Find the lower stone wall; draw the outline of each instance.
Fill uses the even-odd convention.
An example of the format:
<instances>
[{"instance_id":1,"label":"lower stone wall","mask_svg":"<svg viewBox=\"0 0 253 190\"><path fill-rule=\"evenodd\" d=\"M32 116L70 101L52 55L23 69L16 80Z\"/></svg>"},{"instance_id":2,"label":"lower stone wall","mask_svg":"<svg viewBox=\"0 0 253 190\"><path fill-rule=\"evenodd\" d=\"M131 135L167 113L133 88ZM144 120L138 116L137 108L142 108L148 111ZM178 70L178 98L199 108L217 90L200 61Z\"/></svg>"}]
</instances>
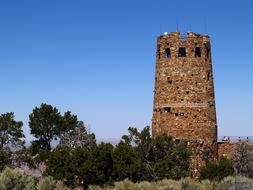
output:
<instances>
[{"instance_id":1,"label":"lower stone wall","mask_svg":"<svg viewBox=\"0 0 253 190\"><path fill-rule=\"evenodd\" d=\"M188 145L192 152L192 153L190 161L190 166L191 170L193 173L193 178L194 178L198 179L200 176L200 171L203 166L205 166L206 161L209 160L216 160L217 158L217 144L216 142L212 144L208 144L203 141L188 141Z\"/></svg>"},{"instance_id":2,"label":"lower stone wall","mask_svg":"<svg viewBox=\"0 0 253 190\"><path fill-rule=\"evenodd\" d=\"M219 157L224 156L230 159L232 158L235 151L235 149L238 143L222 142L218 142L218 158L221 158Z\"/></svg>"}]
</instances>

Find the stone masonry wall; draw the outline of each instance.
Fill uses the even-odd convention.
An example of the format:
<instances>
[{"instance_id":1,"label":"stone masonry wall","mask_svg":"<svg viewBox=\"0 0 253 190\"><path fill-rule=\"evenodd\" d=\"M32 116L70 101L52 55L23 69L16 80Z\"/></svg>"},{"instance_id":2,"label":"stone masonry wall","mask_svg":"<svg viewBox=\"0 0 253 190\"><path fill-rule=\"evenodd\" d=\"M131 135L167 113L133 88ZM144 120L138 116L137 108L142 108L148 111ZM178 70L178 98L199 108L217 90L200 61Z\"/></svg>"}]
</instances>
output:
<instances>
[{"instance_id":1,"label":"stone masonry wall","mask_svg":"<svg viewBox=\"0 0 253 190\"><path fill-rule=\"evenodd\" d=\"M208 158L217 159L217 128L213 79L211 55L210 38L206 35L199 35L191 32L185 37L181 37L179 32L172 32L158 37L157 43L156 64L155 89L154 94L154 104L152 124L152 133L154 137L162 133L166 133L176 139L182 139L188 141L194 152L194 156L192 165L202 165L203 159ZM184 54L183 48L185 48L185 57Z\"/></svg>"},{"instance_id":2,"label":"stone masonry wall","mask_svg":"<svg viewBox=\"0 0 253 190\"><path fill-rule=\"evenodd\" d=\"M218 144L218 157L220 158L222 156L226 157L230 159L232 159L233 155L235 151L235 149L238 143L221 142L220 142Z\"/></svg>"}]
</instances>

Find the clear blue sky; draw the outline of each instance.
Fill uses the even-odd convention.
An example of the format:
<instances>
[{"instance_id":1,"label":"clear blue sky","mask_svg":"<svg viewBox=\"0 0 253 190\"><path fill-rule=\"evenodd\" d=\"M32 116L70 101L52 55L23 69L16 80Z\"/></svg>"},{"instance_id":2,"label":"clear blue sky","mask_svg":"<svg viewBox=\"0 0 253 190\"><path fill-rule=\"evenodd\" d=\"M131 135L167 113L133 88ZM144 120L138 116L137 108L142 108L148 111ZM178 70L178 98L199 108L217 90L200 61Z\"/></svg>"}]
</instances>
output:
<instances>
[{"instance_id":1,"label":"clear blue sky","mask_svg":"<svg viewBox=\"0 0 253 190\"><path fill-rule=\"evenodd\" d=\"M24 121L24 129L29 140L28 116L34 107L44 103L52 104L57 107L63 112L69 110L78 115L79 119L84 121L99 138L118 138L126 132L129 125L140 129L151 124L153 100L153 93L155 66L155 59L156 37L163 31L175 31L178 27L181 32L186 32L190 30L197 33L207 33L211 36L215 83L219 135L253 135L253 99L253 1L249 0L228 1L214 0L178 1L164 0L15 0L0 0L0 87L0 113L15 111L16 119Z\"/></svg>"}]
</instances>

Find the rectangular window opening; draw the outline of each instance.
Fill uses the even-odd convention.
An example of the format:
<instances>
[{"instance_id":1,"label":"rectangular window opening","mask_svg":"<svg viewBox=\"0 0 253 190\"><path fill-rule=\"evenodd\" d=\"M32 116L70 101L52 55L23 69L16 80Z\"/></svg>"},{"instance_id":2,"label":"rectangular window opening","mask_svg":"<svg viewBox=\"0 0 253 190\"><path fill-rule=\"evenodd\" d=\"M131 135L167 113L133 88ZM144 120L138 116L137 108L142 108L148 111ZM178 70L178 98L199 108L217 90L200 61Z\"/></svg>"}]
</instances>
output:
<instances>
[{"instance_id":1,"label":"rectangular window opening","mask_svg":"<svg viewBox=\"0 0 253 190\"><path fill-rule=\"evenodd\" d=\"M184 47L180 47L178 51L178 57L186 57L186 48Z\"/></svg>"},{"instance_id":2,"label":"rectangular window opening","mask_svg":"<svg viewBox=\"0 0 253 190\"><path fill-rule=\"evenodd\" d=\"M170 48L166 48L165 51L166 57L167 59L171 57L171 53Z\"/></svg>"},{"instance_id":3,"label":"rectangular window opening","mask_svg":"<svg viewBox=\"0 0 253 190\"><path fill-rule=\"evenodd\" d=\"M171 112L171 107L165 107L163 108L165 113L167 113Z\"/></svg>"},{"instance_id":4,"label":"rectangular window opening","mask_svg":"<svg viewBox=\"0 0 253 190\"><path fill-rule=\"evenodd\" d=\"M201 57L201 47L195 47L195 57Z\"/></svg>"}]
</instances>

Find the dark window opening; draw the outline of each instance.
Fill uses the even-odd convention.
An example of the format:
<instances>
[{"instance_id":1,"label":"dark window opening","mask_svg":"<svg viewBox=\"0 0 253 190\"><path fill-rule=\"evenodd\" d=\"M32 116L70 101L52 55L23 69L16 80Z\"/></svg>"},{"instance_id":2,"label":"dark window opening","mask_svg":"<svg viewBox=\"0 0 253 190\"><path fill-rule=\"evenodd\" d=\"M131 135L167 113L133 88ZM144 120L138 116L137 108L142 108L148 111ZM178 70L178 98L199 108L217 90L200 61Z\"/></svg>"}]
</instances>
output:
<instances>
[{"instance_id":1,"label":"dark window opening","mask_svg":"<svg viewBox=\"0 0 253 190\"><path fill-rule=\"evenodd\" d=\"M207 80L211 79L210 78L210 73L208 71Z\"/></svg>"},{"instance_id":2,"label":"dark window opening","mask_svg":"<svg viewBox=\"0 0 253 190\"><path fill-rule=\"evenodd\" d=\"M166 58L170 58L171 57L171 53L170 48L166 48L165 50L166 56Z\"/></svg>"},{"instance_id":3,"label":"dark window opening","mask_svg":"<svg viewBox=\"0 0 253 190\"><path fill-rule=\"evenodd\" d=\"M169 84L172 84L172 79L171 81L170 77L168 77L167 80Z\"/></svg>"},{"instance_id":4,"label":"dark window opening","mask_svg":"<svg viewBox=\"0 0 253 190\"><path fill-rule=\"evenodd\" d=\"M189 94L189 91L186 91L186 94Z\"/></svg>"},{"instance_id":5,"label":"dark window opening","mask_svg":"<svg viewBox=\"0 0 253 190\"><path fill-rule=\"evenodd\" d=\"M164 107L164 112L167 113L171 112L171 107Z\"/></svg>"},{"instance_id":6,"label":"dark window opening","mask_svg":"<svg viewBox=\"0 0 253 190\"><path fill-rule=\"evenodd\" d=\"M201 57L201 47L196 47L195 50L195 57Z\"/></svg>"},{"instance_id":7,"label":"dark window opening","mask_svg":"<svg viewBox=\"0 0 253 190\"><path fill-rule=\"evenodd\" d=\"M178 57L186 57L186 49L184 47L180 47L178 51Z\"/></svg>"}]
</instances>

